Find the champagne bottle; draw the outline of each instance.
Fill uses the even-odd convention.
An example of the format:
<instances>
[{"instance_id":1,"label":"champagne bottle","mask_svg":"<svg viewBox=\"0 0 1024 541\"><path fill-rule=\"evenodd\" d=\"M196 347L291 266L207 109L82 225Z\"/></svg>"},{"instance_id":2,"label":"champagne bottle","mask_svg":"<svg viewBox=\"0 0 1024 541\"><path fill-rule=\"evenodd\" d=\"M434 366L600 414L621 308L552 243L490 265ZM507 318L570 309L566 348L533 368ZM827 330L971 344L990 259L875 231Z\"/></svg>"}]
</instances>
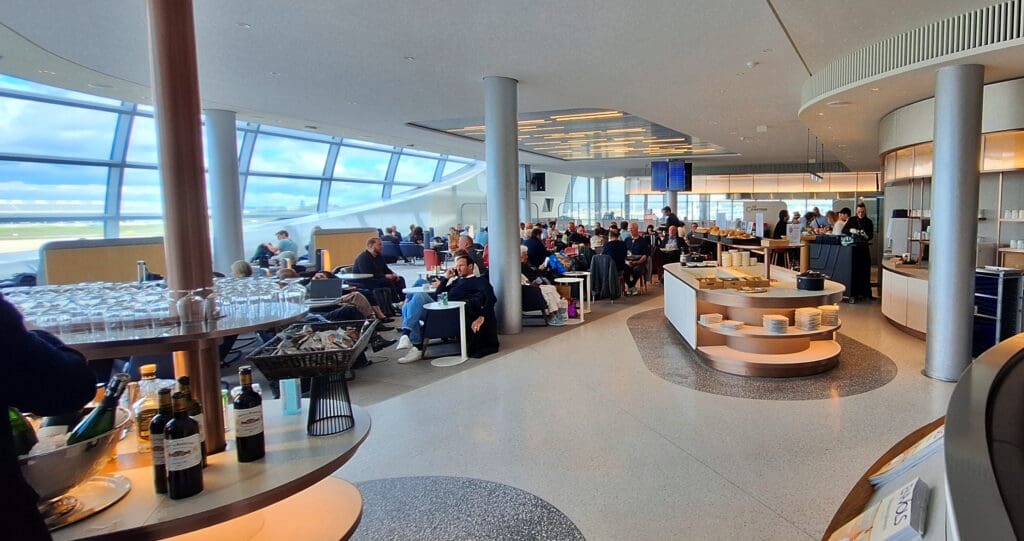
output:
<instances>
[{"instance_id":1,"label":"champagne bottle","mask_svg":"<svg viewBox=\"0 0 1024 541\"><path fill-rule=\"evenodd\" d=\"M190 387L190 381L189 376L182 376L178 378L178 391L182 393L186 396L189 406L188 413L191 418L196 421L199 427L200 442L202 459L202 464L204 468L207 466L207 452L205 444L205 437L203 408L200 402L192 397Z\"/></svg>"},{"instance_id":2,"label":"champagne bottle","mask_svg":"<svg viewBox=\"0 0 1024 541\"><path fill-rule=\"evenodd\" d=\"M154 472L154 479L155 493L164 494L168 492L166 461L166 453L164 443L165 426L173 416L171 388L160 388L158 392L158 413L151 419L149 427L151 449Z\"/></svg>"},{"instance_id":3,"label":"champagne bottle","mask_svg":"<svg viewBox=\"0 0 1024 541\"><path fill-rule=\"evenodd\" d=\"M197 494L203 490L202 463L198 425L188 414L189 400L182 392L173 394L173 416L164 427L165 466L167 475L167 491L170 499L181 499Z\"/></svg>"},{"instance_id":4,"label":"champagne bottle","mask_svg":"<svg viewBox=\"0 0 1024 541\"><path fill-rule=\"evenodd\" d=\"M16 408L9 407L8 411L13 440L15 457L27 454L38 441L34 428L32 426Z\"/></svg>"},{"instance_id":5,"label":"champagne bottle","mask_svg":"<svg viewBox=\"0 0 1024 541\"><path fill-rule=\"evenodd\" d=\"M116 419L116 411L119 400L126 388L129 378L128 374L119 373L114 375L108 384L102 402L83 420L69 433L67 440L69 446L104 434L112 430Z\"/></svg>"},{"instance_id":6,"label":"champagne bottle","mask_svg":"<svg viewBox=\"0 0 1024 541\"><path fill-rule=\"evenodd\" d=\"M238 462L252 462L265 456L265 443L263 422L262 399L252 388L251 366L243 366L238 369L242 388L240 395L234 400L236 448Z\"/></svg>"},{"instance_id":7,"label":"champagne bottle","mask_svg":"<svg viewBox=\"0 0 1024 541\"><path fill-rule=\"evenodd\" d=\"M139 386L139 395L137 399L132 405L133 414L135 418L137 430L138 450L147 453L150 449L150 434L149 429L151 420L157 413L158 409L157 394L158 388L156 378L156 364L147 364L140 367L141 379Z\"/></svg>"}]
</instances>

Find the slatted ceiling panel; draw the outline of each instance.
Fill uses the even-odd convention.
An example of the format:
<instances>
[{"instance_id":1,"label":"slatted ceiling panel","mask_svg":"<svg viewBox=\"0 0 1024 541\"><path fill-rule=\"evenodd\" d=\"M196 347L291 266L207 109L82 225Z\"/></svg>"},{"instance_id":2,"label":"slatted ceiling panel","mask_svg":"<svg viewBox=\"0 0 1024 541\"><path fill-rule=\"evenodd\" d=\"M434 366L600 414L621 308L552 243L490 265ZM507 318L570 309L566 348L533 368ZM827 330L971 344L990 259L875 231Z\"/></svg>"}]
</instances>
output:
<instances>
[{"instance_id":1,"label":"slatted ceiling panel","mask_svg":"<svg viewBox=\"0 0 1024 541\"><path fill-rule=\"evenodd\" d=\"M1024 38L1024 18L1021 13L1024 0L1011 0L949 18L896 35L835 60L810 78L802 88L802 103L806 106L844 87L894 71L925 62L941 61L943 57L985 47L1003 44Z\"/></svg>"},{"instance_id":2,"label":"slatted ceiling panel","mask_svg":"<svg viewBox=\"0 0 1024 541\"><path fill-rule=\"evenodd\" d=\"M851 192L857 190L857 173L832 173L827 176L830 191L836 191Z\"/></svg>"}]
</instances>

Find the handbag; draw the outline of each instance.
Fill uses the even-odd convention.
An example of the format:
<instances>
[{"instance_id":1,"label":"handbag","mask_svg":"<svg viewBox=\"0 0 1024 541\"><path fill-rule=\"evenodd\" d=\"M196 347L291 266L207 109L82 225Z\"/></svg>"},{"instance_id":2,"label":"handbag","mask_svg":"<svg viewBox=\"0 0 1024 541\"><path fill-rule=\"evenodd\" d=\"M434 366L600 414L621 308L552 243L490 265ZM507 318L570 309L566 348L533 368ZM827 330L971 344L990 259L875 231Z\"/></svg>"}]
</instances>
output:
<instances>
[{"instance_id":1,"label":"handbag","mask_svg":"<svg viewBox=\"0 0 1024 541\"><path fill-rule=\"evenodd\" d=\"M579 316L577 306L577 300L570 300L568 304L567 313L568 318L578 318Z\"/></svg>"}]
</instances>

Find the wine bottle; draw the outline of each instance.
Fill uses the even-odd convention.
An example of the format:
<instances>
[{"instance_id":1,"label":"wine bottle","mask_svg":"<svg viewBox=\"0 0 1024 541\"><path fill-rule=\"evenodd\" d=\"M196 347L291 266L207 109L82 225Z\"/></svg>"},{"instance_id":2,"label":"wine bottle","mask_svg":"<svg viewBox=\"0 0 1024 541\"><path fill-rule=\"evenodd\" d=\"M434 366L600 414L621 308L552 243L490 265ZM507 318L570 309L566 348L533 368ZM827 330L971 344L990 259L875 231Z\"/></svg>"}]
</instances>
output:
<instances>
[{"instance_id":1,"label":"wine bottle","mask_svg":"<svg viewBox=\"0 0 1024 541\"><path fill-rule=\"evenodd\" d=\"M188 414L189 403L187 398L182 392L173 394L173 416L164 427L164 437L165 465L167 476L167 491L170 499L181 499L197 494L203 490L202 463L198 425Z\"/></svg>"},{"instance_id":2,"label":"wine bottle","mask_svg":"<svg viewBox=\"0 0 1024 541\"><path fill-rule=\"evenodd\" d=\"M113 429L115 423L117 406L120 398L127 386L129 378L128 374L120 373L114 375L108 384L102 402L68 434L67 441L68 446L99 436Z\"/></svg>"},{"instance_id":3,"label":"wine bottle","mask_svg":"<svg viewBox=\"0 0 1024 541\"><path fill-rule=\"evenodd\" d=\"M171 388L163 388L158 390L157 398L158 404L158 412L150 421L149 430L154 472L154 479L155 493L164 494L168 492L166 461L166 453L164 443L164 436L166 424L170 421L173 416Z\"/></svg>"},{"instance_id":4,"label":"wine bottle","mask_svg":"<svg viewBox=\"0 0 1024 541\"><path fill-rule=\"evenodd\" d=\"M140 367L141 379L139 383L139 396L132 404L133 414L136 422L138 446L139 452L148 452L150 448L150 436L149 429L152 418L157 414L158 408L157 395L158 387L156 379L156 372L157 368L155 364L147 364Z\"/></svg>"},{"instance_id":5,"label":"wine bottle","mask_svg":"<svg viewBox=\"0 0 1024 541\"><path fill-rule=\"evenodd\" d=\"M16 408L9 407L8 411L13 440L15 457L27 454L38 441L37 436L33 427Z\"/></svg>"},{"instance_id":6,"label":"wine bottle","mask_svg":"<svg viewBox=\"0 0 1024 541\"><path fill-rule=\"evenodd\" d=\"M191 395L189 376L182 376L178 378L178 391L182 393L186 396L189 406L188 412L190 417L197 422L199 429L202 463L204 469L207 465L207 452L205 444L205 435L203 409L202 404Z\"/></svg>"},{"instance_id":7,"label":"wine bottle","mask_svg":"<svg viewBox=\"0 0 1024 541\"><path fill-rule=\"evenodd\" d=\"M235 439L238 462L252 462L265 456L265 444L263 420L262 401L261 396L252 389L251 366L241 366L239 370L240 381L242 389L240 395L234 400L233 405L235 412Z\"/></svg>"}]
</instances>

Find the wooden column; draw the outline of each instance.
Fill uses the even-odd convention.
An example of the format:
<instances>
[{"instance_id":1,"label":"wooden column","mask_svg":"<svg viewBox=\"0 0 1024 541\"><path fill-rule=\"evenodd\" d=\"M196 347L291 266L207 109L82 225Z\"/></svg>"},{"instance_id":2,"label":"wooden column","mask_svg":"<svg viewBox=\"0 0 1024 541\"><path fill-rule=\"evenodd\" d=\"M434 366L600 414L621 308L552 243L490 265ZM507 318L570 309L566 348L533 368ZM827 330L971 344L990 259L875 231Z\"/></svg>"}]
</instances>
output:
<instances>
[{"instance_id":1,"label":"wooden column","mask_svg":"<svg viewBox=\"0 0 1024 541\"><path fill-rule=\"evenodd\" d=\"M191 0L147 0L147 7L153 95L157 130L165 228L166 280L170 290L192 290L212 286L212 264L202 148L201 115L193 10ZM219 382L217 348L204 340L180 355L176 370L185 369L192 379L193 394L205 405L206 448L210 453L224 450L225 444Z\"/></svg>"}]
</instances>

